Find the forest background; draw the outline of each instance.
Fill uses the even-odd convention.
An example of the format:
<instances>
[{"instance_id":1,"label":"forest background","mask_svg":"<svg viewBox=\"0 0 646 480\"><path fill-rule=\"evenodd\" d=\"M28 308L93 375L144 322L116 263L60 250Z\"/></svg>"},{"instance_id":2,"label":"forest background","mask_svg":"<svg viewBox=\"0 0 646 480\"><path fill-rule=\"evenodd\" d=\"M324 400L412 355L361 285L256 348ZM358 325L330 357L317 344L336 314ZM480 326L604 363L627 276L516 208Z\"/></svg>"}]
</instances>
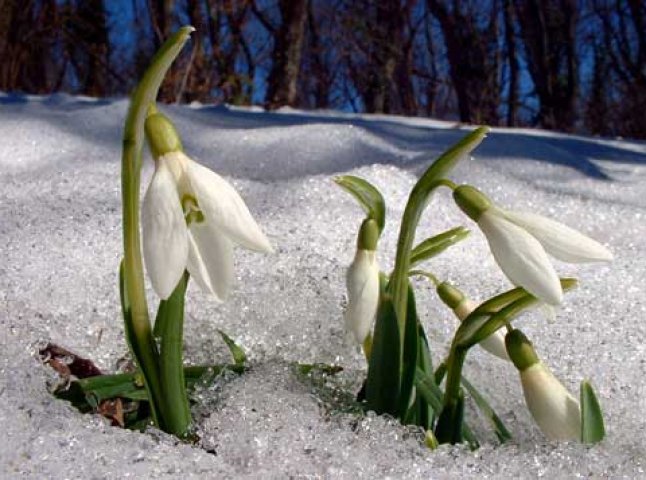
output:
<instances>
[{"instance_id":1,"label":"forest background","mask_svg":"<svg viewBox=\"0 0 646 480\"><path fill-rule=\"evenodd\" d=\"M211 104L260 105L266 108L333 109L342 111L420 116L496 126L520 126L616 137L646 138L646 2L640 0L113 0L0 0L0 91L36 94L63 92L99 97L127 96L163 40L180 25L191 24L197 29L190 44L162 85L160 100L169 103L201 102Z\"/></svg>"}]
</instances>

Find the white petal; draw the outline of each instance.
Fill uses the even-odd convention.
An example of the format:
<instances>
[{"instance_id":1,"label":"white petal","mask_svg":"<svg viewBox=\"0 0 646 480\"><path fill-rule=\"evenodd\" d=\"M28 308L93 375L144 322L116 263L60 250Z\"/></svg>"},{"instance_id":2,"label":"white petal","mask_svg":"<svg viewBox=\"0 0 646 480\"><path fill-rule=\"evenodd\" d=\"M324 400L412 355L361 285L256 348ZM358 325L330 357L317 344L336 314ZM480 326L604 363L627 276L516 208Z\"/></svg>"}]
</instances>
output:
<instances>
[{"instance_id":1,"label":"white petal","mask_svg":"<svg viewBox=\"0 0 646 480\"><path fill-rule=\"evenodd\" d=\"M166 165L162 162L158 162L153 177L143 200L142 215L143 253L147 271L154 289L162 299L167 299L176 287L185 269L188 255L188 245L186 224L181 207L175 182Z\"/></svg>"},{"instance_id":2,"label":"white petal","mask_svg":"<svg viewBox=\"0 0 646 480\"><path fill-rule=\"evenodd\" d=\"M234 272L233 263L233 247L231 241L206 222L202 224L193 222L189 229L189 242L190 246L187 269L202 290L213 295L219 301L223 301L227 298L233 283Z\"/></svg>"},{"instance_id":3,"label":"white petal","mask_svg":"<svg viewBox=\"0 0 646 480\"><path fill-rule=\"evenodd\" d=\"M596 241L563 224L537 214L525 212L504 211L504 215L507 219L526 230L538 240L549 254L560 260L570 263L579 263L605 261L610 261L613 257L612 253L605 247Z\"/></svg>"},{"instance_id":4,"label":"white petal","mask_svg":"<svg viewBox=\"0 0 646 480\"><path fill-rule=\"evenodd\" d=\"M505 344L505 336L503 330L499 329L488 337L478 343L482 348L491 354L501 359L505 360L509 360Z\"/></svg>"},{"instance_id":5,"label":"white petal","mask_svg":"<svg viewBox=\"0 0 646 480\"><path fill-rule=\"evenodd\" d=\"M559 279L542 246L536 239L524 230L496 214L495 210L489 209L481 215L478 224L488 241L492 253L496 261L509 280L516 285L524 288L530 293L548 304L557 305L561 303L563 294Z\"/></svg>"},{"instance_id":6,"label":"white petal","mask_svg":"<svg viewBox=\"0 0 646 480\"><path fill-rule=\"evenodd\" d=\"M234 188L225 180L214 172L187 158L185 173L201 209L206 217L207 222L213 223L219 229L237 243L251 250L266 252L274 252L268 240L252 216L243 200Z\"/></svg>"},{"instance_id":7,"label":"white petal","mask_svg":"<svg viewBox=\"0 0 646 480\"><path fill-rule=\"evenodd\" d=\"M345 322L346 330L352 332L357 342L362 344L370 331L377 312L379 297L379 269L375 259L375 251L358 250L354 260L348 270L346 279L348 294L348 304L345 316Z\"/></svg>"},{"instance_id":8,"label":"white petal","mask_svg":"<svg viewBox=\"0 0 646 480\"><path fill-rule=\"evenodd\" d=\"M540 361L520 373L525 398L528 407L537 424L546 437L552 440L580 440L581 432L581 413L579 403Z\"/></svg>"},{"instance_id":9,"label":"white petal","mask_svg":"<svg viewBox=\"0 0 646 480\"><path fill-rule=\"evenodd\" d=\"M480 342L479 345L485 350L491 354L505 360L509 360L506 350L505 341L505 336L502 330L498 330ZM453 310L457 318L462 321L479 305L475 302L467 297L465 297Z\"/></svg>"}]
</instances>

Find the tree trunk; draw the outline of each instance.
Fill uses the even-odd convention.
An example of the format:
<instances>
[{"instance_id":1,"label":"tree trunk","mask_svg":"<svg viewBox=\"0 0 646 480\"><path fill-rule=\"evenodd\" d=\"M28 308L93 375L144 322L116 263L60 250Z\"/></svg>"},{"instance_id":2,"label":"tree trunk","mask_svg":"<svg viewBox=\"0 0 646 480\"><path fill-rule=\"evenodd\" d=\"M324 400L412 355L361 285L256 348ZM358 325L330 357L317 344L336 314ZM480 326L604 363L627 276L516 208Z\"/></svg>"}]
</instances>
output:
<instances>
[{"instance_id":1,"label":"tree trunk","mask_svg":"<svg viewBox=\"0 0 646 480\"><path fill-rule=\"evenodd\" d=\"M529 71L533 81L540 104L538 118L539 124L545 128L572 131L576 117L575 108L576 96L578 92L578 64L575 45L575 32L577 23L576 0L550 0L540 1L536 0L526 1L516 0L516 7L526 51Z\"/></svg>"},{"instance_id":2,"label":"tree trunk","mask_svg":"<svg viewBox=\"0 0 646 480\"><path fill-rule=\"evenodd\" d=\"M280 0L279 4L282 20L280 27L274 33L273 61L272 66L267 82L267 90L265 100L267 107L273 109L286 105L296 106L298 91L297 87L300 70L301 58L305 35L305 28L307 17L307 9L308 0Z\"/></svg>"},{"instance_id":3,"label":"tree trunk","mask_svg":"<svg viewBox=\"0 0 646 480\"><path fill-rule=\"evenodd\" d=\"M460 121L468 123L483 123L493 125L498 123L497 109L499 102L497 30L497 2L493 1L491 15L487 28L478 27L472 12L462 12L460 0L454 0L452 10L448 8L447 3L441 0L427 0L427 5L430 11L439 21L445 41L452 83L457 96Z\"/></svg>"},{"instance_id":4,"label":"tree trunk","mask_svg":"<svg viewBox=\"0 0 646 480\"><path fill-rule=\"evenodd\" d=\"M516 48L516 39L514 29L514 17L513 4L511 0L504 0L503 11L505 27L505 40L509 71L509 82L508 105L506 123L510 127L517 125L518 95L518 77L519 65Z\"/></svg>"}]
</instances>

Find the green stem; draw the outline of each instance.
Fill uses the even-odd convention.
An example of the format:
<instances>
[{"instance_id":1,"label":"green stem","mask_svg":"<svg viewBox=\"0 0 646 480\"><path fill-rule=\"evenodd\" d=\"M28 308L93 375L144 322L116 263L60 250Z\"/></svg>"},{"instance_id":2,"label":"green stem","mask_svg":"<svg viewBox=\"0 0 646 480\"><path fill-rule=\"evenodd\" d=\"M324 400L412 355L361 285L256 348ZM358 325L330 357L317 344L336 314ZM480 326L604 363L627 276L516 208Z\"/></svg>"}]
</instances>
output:
<instances>
[{"instance_id":1,"label":"green stem","mask_svg":"<svg viewBox=\"0 0 646 480\"><path fill-rule=\"evenodd\" d=\"M163 392L159 379L158 352L152 335L145 293L144 280L139 231L139 199L141 160L144 132L144 122L149 106L154 103L161 83L168 69L188 39L194 27L183 27L166 41L156 54L138 86L133 93L123 132L122 173L123 228L124 254L124 290L130 306L130 314L125 320L131 349L136 362L143 373L153 412L153 417L160 428L164 429L166 413Z\"/></svg>"},{"instance_id":2,"label":"green stem","mask_svg":"<svg viewBox=\"0 0 646 480\"><path fill-rule=\"evenodd\" d=\"M462 378L462 370L466 356L467 351L458 347L453 344L448 358L446 362L446 382L442 410L439 415L438 424L436 428L436 434L437 438L440 443L461 443L463 426L463 416L460 411L462 399L460 387Z\"/></svg>"},{"instance_id":3,"label":"green stem","mask_svg":"<svg viewBox=\"0 0 646 480\"><path fill-rule=\"evenodd\" d=\"M446 370L447 372L445 388L444 401L444 406L453 403L457 400L460 389L462 370L466 356L467 351L457 347L452 347L452 348L446 363Z\"/></svg>"},{"instance_id":4,"label":"green stem","mask_svg":"<svg viewBox=\"0 0 646 480\"><path fill-rule=\"evenodd\" d=\"M488 127L480 127L467 135L456 144L448 150L429 167L412 189L403 214L398 242L394 269L391 277L390 286L402 342L405 336L404 332L407 308L408 272L410 268L410 253L413 245L416 229L420 218L428 202L430 196L437 187L442 186L454 188L455 184L449 180L443 178L459 161L470 153L482 140L488 131Z\"/></svg>"}]
</instances>

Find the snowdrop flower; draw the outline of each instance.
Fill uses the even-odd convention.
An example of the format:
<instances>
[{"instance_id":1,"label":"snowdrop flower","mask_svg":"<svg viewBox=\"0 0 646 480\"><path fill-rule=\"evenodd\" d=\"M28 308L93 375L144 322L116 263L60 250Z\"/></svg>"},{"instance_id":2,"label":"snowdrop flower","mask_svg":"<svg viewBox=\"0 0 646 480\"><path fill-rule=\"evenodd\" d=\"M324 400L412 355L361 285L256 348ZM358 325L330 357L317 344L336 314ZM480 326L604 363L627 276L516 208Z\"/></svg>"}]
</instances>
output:
<instances>
[{"instance_id":1,"label":"snowdrop flower","mask_svg":"<svg viewBox=\"0 0 646 480\"><path fill-rule=\"evenodd\" d=\"M446 305L450 307L461 323L479 305L466 296L458 289L447 282L442 282L436 289L439 296ZM509 360L505 345L505 336L502 330L500 329L478 343L482 348L491 354L504 360Z\"/></svg>"},{"instance_id":2,"label":"snowdrop flower","mask_svg":"<svg viewBox=\"0 0 646 480\"><path fill-rule=\"evenodd\" d=\"M461 185L454 190L454 198L458 206L471 218L476 222L486 237L495 260L509 280L517 286L523 287L531 294L550 305L557 305L561 303L563 294L559 279L547 255L548 253L554 257L565 262L576 263L606 261L612 260L612 254L601 244L573 229L555 221L533 213L521 213L504 210L494 205L482 192L468 185Z\"/></svg>"},{"instance_id":3,"label":"snowdrop flower","mask_svg":"<svg viewBox=\"0 0 646 480\"><path fill-rule=\"evenodd\" d=\"M348 296L348 303L345 315L345 323L346 331L352 334L357 342L362 345L368 336L377 313L380 289L379 268L376 258L376 248L379 232L377 224L373 219L366 219L362 224L359 232L357 249L355 257L347 272L346 281Z\"/></svg>"},{"instance_id":4,"label":"snowdrop flower","mask_svg":"<svg viewBox=\"0 0 646 480\"><path fill-rule=\"evenodd\" d=\"M579 403L538 358L532 344L520 330L513 330L506 335L507 350L510 358L519 371L522 386L527 406L535 421L545 436L551 440L581 440L581 411Z\"/></svg>"},{"instance_id":5,"label":"snowdrop flower","mask_svg":"<svg viewBox=\"0 0 646 480\"><path fill-rule=\"evenodd\" d=\"M163 300L170 296L186 269L204 291L213 295L221 302L227 297L233 280L233 243L254 251L273 252L269 242L253 218L241 197L231 185L216 173L192 160L183 153L179 138L170 119L156 112L146 119L146 135L155 159L155 171L143 200L142 211L143 252L146 267L154 289Z\"/></svg>"}]
</instances>

